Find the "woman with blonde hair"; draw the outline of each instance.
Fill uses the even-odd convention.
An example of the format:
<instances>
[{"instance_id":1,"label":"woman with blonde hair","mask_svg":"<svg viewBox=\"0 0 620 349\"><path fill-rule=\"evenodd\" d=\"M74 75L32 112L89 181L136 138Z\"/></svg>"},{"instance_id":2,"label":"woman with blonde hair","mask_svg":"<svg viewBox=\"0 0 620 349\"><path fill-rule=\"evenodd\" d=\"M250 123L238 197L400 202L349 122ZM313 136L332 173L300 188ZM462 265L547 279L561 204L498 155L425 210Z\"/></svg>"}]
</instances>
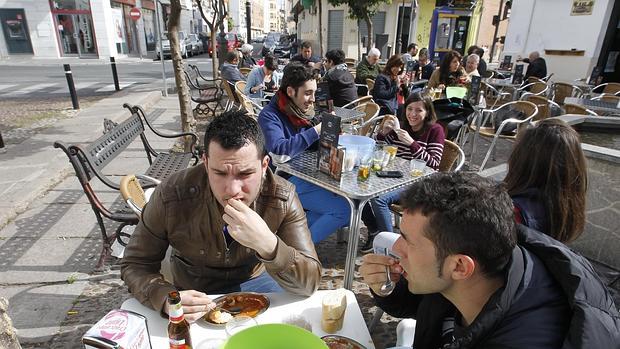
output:
<instances>
[{"instance_id":1,"label":"woman with blonde hair","mask_svg":"<svg viewBox=\"0 0 620 349\"><path fill-rule=\"evenodd\" d=\"M578 133L562 120L552 118L540 121L537 126L526 130L521 134L508 161L508 173L504 182L515 206L515 217L517 222L537 230L565 243L573 241L583 232L585 221L587 181L587 168Z\"/></svg>"}]
</instances>

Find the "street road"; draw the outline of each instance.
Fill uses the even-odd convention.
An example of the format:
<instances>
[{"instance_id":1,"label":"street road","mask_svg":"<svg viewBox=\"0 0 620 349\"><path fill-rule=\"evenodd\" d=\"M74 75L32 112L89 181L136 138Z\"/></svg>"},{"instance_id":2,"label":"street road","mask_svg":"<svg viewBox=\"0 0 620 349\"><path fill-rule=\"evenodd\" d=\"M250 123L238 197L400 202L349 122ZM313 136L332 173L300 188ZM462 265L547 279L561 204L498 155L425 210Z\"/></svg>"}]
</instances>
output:
<instances>
[{"instance_id":1,"label":"street road","mask_svg":"<svg viewBox=\"0 0 620 349\"><path fill-rule=\"evenodd\" d=\"M28 61L22 65L16 64L0 65L0 99L42 99L52 97L60 97L65 95L69 98L69 92L61 60L41 60ZM154 61L150 59L139 60L135 59L117 59L117 70L121 89L135 91L150 91L163 89L161 61ZM109 62L85 59L75 63L71 62L71 68L78 96L88 96L105 95L114 92L114 83ZM211 59L204 53L203 55L193 57L183 60L188 63L197 65L202 73L211 76ZM172 72L172 61L168 59L165 63L168 87L174 86L174 78Z\"/></svg>"}]
</instances>

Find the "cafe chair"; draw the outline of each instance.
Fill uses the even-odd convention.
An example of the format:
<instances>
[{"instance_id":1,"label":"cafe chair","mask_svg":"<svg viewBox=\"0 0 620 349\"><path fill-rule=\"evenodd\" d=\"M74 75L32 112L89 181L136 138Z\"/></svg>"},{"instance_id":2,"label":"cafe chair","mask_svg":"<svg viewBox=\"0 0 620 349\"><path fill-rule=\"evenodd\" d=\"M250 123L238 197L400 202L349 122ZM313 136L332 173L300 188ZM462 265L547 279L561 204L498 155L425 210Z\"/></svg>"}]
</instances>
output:
<instances>
[{"instance_id":1,"label":"cafe chair","mask_svg":"<svg viewBox=\"0 0 620 349\"><path fill-rule=\"evenodd\" d=\"M245 76L246 76L251 72L252 68L246 67L241 67L243 68L239 68L239 71Z\"/></svg>"},{"instance_id":2,"label":"cafe chair","mask_svg":"<svg viewBox=\"0 0 620 349\"><path fill-rule=\"evenodd\" d=\"M369 95L367 95L352 101L342 106L342 108L348 108L353 109L361 105L364 105L369 102L373 102L373 97Z\"/></svg>"},{"instance_id":3,"label":"cafe chair","mask_svg":"<svg viewBox=\"0 0 620 349\"><path fill-rule=\"evenodd\" d=\"M591 99L594 100L600 100L606 102L611 102L616 103L620 102L620 96L615 95L606 93L604 93L600 95L593 98Z\"/></svg>"},{"instance_id":4,"label":"cafe chair","mask_svg":"<svg viewBox=\"0 0 620 349\"><path fill-rule=\"evenodd\" d=\"M140 218L141 216L142 210L148 201L155 187L161 183L161 181L155 178L148 176L139 174L135 175L126 175L121 178L120 185L120 189L121 195L130 209ZM140 181L151 183L145 191Z\"/></svg>"},{"instance_id":5,"label":"cafe chair","mask_svg":"<svg viewBox=\"0 0 620 349\"><path fill-rule=\"evenodd\" d=\"M588 115L593 116L599 116L597 113L580 105L568 103L564 104L563 108L566 114Z\"/></svg>"},{"instance_id":6,"label":"cafe chair","mask_svg":"<svg viewBox=\"0 0 620 349\"><path fill-rule=\"evenodd\" d=\"M551 77L555 74L553 73L550 74L541 79L542 80L545 82L549 82Z\"/></svg>"},{"instance_id":7,"label":"cafe chair","mask_svg":"<svg viewBox=\"0 0 620 349\"><path fill-rule=\"evenodd\" d=\"M482 126L477 130L480 136L490 138L492 137L492 141L482 163L481 163L479 171L482 171L491 156L492 156L495 161L495 146L498 139L515 140L518 134L523 128L527 127L538 113L538 107L534 103L526 101L515 101L503 105L495 109L487 109L482 111L482 115L486 114L488 115L487 119L493 121L493 116L497 114L505 108L511 108L522 112L524 115L523 119L511 118L502 121L495 132L495 127L488 127ZM516 132L509 134L502 134L502 131L510 124L515 124L517 127ZM472 124L474 128L477 128L475 121L473 119ZM475 116L475 118L480 116Z\"/></svg>"},{"instance_id":8,"label":"cafe chair","mask_svg":"<svg viewBox=\"0 0 620 349\"><path fill-rule=\"evenodd\" d=\"M373 90L375 82L375 80L368 78L366 80L366 84L368 88L369 93Z\"/></svg>"},{"instance_id":9,"label":"cafe chair","mask_svg":"<svg viewBox=\"0 0 620 349\"><path fill-rule=\"evenodd\" d=\"M565 98L570 97L580 97L584 94L583 90L576 86L568 83L558 82L552 83L551 92L551 100L563 106Z\"/></svg>"},{"instance_id":10,"label":"cafe chair","mask_svg":"<svg viewBox=\"0 0 620 349\"><path fill-rule=\"evenodd\" d=\"M602 93L615 94L620 93L620 83L610 82L609 83L605 83L598 85L592 89L595 91L599 91L602 87Z\"/></svg>"},{"instance_id":11,"label":"cafe chair","mask_svg":"<svg viewBox=\"0 0 620 349\"><path fill-rule=\"evenodd\" d=\"M246 85L246 81L237 81L235 84L235 92L239 98L240 102L240 108L246 110L250 116L257 118L258 114L262 111L263 107L260 103L269 102L269 99L252 98L246 95L244 92Z\"/></svg>"},{"instance_id":12,"label":"cafe chair","mask_svg":"<svg viewBox=\"0 0 620 349\"><path fill-rule=\"evenodd\" d=\"M558 104L542 96L531 94L527 94L522 96L521 100L528 101L534 103L538 108L538 112L532 122L536 122L550 117L555 116L561 115L564 111L562 107Z\"/></svg>"},{"instance_id":13,"label":"cafe chair","mask_svg":"<svg viewBox=\"0 0 620 349\"><path fill-rule=\"evenodd\" d=\"M228 103L227 101L225 108L225 112L230 110L234 107L237 107L241 105L241 101L240 98L236 92L235 87L233 84L228 81L224 79L222 79L222 85L228 99Z\"/></svg>"},{"instance_id":14,"label":"cafe chair","mask_svg":"<svg viewBox=\"0 0 620 349\"><path fill-rule=\"evenodd\" d=\"M345 58L344 62L346 63L348 68L351 70L351 69L355 70L356 66L356 59L352 58Z\"/></svg>"},{"instance_id":15,"label":"cafe chair","mask_svg":"<svg viewBox=\"0 0 620 349\"><path fill-rule=\"evenodd\" d=\"M357 94L360 98L365 96L369 96L370 95L370 91L369 87L365 84L355 84L355 85L357 89Z\"/></svg>"},{"instance_id":16,"label":"cafe chair","mask_svg":"<svg viewBox=\"0 0 620 349\"><path fill-rule=\"evenodd\" d=\"M486 82L483 81L481 88L487 106L490 106L491 109L499 105L502 105L511 101L512 101L512 94L510 93L497 90L496 88Z\"/></svg>"},{"instance_id":17,"label":"cafe chair","mask_svg":"<svg viewBox=\"0 0 620 349\"><path fill-rule=\"evenodd\" d=\"M385 115L379 116L380 106L372 101L354 108L354 109L365 112L365 116L362 123L354 126L357 135L365 136L373 138L377 128L380 123L384 118Z\"/></svg>"}]
</instances>

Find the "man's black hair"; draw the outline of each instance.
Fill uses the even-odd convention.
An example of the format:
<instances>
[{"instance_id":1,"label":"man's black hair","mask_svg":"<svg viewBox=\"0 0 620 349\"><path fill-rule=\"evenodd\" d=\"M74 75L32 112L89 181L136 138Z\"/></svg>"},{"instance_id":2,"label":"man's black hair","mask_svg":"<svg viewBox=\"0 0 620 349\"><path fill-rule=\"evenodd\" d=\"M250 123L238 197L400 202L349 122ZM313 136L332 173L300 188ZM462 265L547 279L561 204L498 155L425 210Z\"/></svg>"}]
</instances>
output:
<instances>
[{"instance_id":1,"label":"man's black hair","mask_svg":"<svg viewBox=\"0 0 620 349\"><path fill-rule=\"evenodd\" d=\"M417 48L417 44L415 43L410 43L407 47L407 52L411 51L413 48Z\"/></svg>"},{"instance_id":2,"label":"man's black hair","mask_svg":"<svg viewBox=\"0 0 620 349\"><path fill-rule=\"evenodd\" d=\"M303 41L300 46L302 48L312 48L312 45L310 41Z\"/></svg>"},{"instance_id":3,"label":"man's black hair","mask_svg":"<svg viewBox=\"0 0 620 349\"><path fill-rule=\"evenodd\" d=\"M302 86L305 82L310 80L314 78L312 71L310 68L304 65L299 62L295 61L291 62L284 68L283 75L280 85L280 89L279 90L286 94L287 87L292 87L295 91L297 93L298 88Z\"/></svg>"},{"instance_id":4,"label":"man's black hair","mask_svg":"<svg viewBox=\"0 0 620 349\"><path fill-rule=\"evenodd\" d=\"M265 139L261 129L257 121L248 115L246 111L233 109L217 116L210 122L205 131L204 142L204 148L207 158L210 142L217 142L223 149L230 150L237 150L249 144L253 144L256 146L259 159L261 159L266 155L265 144Z\"/></svg>"},{"instance_id":5,"label":"man's black hair","mask_svg":"<svg viewBox=\"0 0 620 349\"><path fill-rule=\"evenodd\" d=\"M230 51L226 53L225 59L227 63L233 63L234 60L238 58L238 56L236 52L234 51Z\"/></svg>"},{"instance_id":6,"label":"man's black hair","mask_svg":"<svg viewBox=\"0 0 620 349\"><path fill-rule=\"evenodd\" d=\"M516 231L512 200L501 184L473 173L463 172L450 172L433 174L417 182L404 192L400 201L406 213L419 212L429 219L423 230L424 234L435 246L440 268L447 256L454 254L464 254L475 260L483 274L492 277L500 276L510 259L512 251L516 244Z\"/></svg>"},{"instance_id":7,"label":"man's black hair","mask_svg":"<svg viewBox=\"0 0 620 349\"><path fill-rule=\"evenodd\" d=\"M343 50L339 49L332 49L325 54L326 59L332 61L334 65L336 65L344 63L345 59L345 54Z\"/></svg>"}]
</instances>

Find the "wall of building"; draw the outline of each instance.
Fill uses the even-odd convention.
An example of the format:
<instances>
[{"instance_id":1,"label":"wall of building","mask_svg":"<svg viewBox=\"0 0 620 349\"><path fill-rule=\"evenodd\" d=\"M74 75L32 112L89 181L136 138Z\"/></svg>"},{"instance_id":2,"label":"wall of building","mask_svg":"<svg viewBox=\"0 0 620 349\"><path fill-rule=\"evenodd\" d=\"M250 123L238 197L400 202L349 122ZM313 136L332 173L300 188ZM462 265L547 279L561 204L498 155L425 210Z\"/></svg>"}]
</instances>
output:
<instances>
[{"instance_id":1,"label":"wall of building","mask_svg":"<svg viewBox=\"0 0 620 349\"><path fill-rule=\"evenodd\" d=\"M53 20L48 2L39 0L0 0L0 8L9 9L24 9L25 16L27 23L34 56L44 58L55 58L59 57L58 43ZM7 59L9 56L7 45L1 28L0 30L0 58Z\"/></svg>"},{"instance_id":2,"label":"wall of building","mask_svg":"<svg viewBox=\"0 0 620 349\"><path fill-rule=\"evenodd\" d=\"M495 27L492 23L493 16L498 14L499 8L499 1L483 1L480 23L477 38L475 44L486 49L486 54L484 58L488 60L492 44ZM508 28L509 19L500 21L497 37L505 36ZM503 50L503 44L497 43L495 49L493 61L497 61L499 56Z\"/></svg>"},{"instance_id":3,"label":"wall of building","mask_svg":"<svg viewBox=\"0 0 620 349\"><path fill-rule=\"evenodd\" d=\"M546 59L548 72L554 74L553 81L568 81L589 76L593 66L596 64L609 20L614 0L598 0L594 2L592 15L571 16L572 1L560 0L520 0L513 3L503 55L509 55L526 57L530 51L538 51ZM545 49L569 50L573 48L579 50L585 50L584 56L567 56L545 55Z\"/></svg>"},{"instance_id":4,"label":"wall of building","mask_svg":"<svg viewBox=\"0 0 620 349\"><path fill-rule=\"evenodd\" d=\"M418 0L419 7L417 17L417 24L415 36L416 41L420 46L421 48L426 47L427 49L430 45L429 41L431 32L431 23L433 12L435 8L435 0Z\"/></svg>"}]
</instances>

